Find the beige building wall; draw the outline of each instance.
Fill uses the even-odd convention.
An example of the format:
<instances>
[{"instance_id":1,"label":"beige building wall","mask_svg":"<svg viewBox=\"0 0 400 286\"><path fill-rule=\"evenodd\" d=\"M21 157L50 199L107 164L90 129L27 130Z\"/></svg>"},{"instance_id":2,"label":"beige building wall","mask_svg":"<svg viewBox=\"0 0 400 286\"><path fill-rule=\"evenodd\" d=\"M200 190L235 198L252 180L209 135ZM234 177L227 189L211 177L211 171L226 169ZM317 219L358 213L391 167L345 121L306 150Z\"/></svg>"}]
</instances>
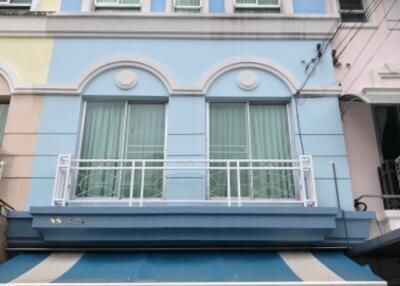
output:
<instances>
[{"instance_id":1,"label":"beige building wall","mask_svg":"<svg viewBox=\"0 0 400 286\"><path fill-rule=\"evenodd\" d=\"M4 132L2 143L0 147L0 160L6 162L2 180L0 182L0 198L18 210L23 210L26 204L32 172L32 168L36 147L36 138L39 127L43 97L35 95L15 95L10 98L10 102L8 116Z\"/></svg>"}]
</instances>

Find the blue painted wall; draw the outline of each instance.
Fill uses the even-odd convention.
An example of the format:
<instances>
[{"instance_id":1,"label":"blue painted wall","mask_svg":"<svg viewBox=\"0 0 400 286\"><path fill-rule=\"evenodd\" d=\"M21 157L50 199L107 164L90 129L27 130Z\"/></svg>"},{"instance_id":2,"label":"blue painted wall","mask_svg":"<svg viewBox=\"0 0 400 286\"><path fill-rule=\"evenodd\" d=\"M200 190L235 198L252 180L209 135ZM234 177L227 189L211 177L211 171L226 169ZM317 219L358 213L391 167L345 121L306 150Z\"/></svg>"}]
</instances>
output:
<instances>
[{"instance_id":1,"label":"blue painted wall","mask_svg":"<svg viewBox=\"0 0 400 286\"><path fill-rule=\"evenodd\" d=\"M318 14L318 13L322 14L326 13L325 0L293 0L293 5L294 13L313 13Z\"/></svg>"},{"instance_id":2,"label":"blue painted wall","mask_svg":"<svg viewBox=\"0 0 400 286\"><path fill-rule=\"evenodd\" d=\"M165 0L151 0L151 12L165 12Z\"/></svg>"},{"instance_id":3,"label":"blue painted wall","mask_svg":"<svg viewBox=\"0 0 400 286\"><path fill-rule=\"evenodd\" d=\"M225 0L209 0L209 12L212 13L224 13L225 11Z\"/></svg>"},{"instance_id":4,"label":"blue painted wall","mask_svg":"<svg viewBox=\"0 0 400 286\"><path fill-rule=\"evenodd\" d=\"M275 63L291 73L300 82L306 78L302 61L314 58L317 40L243 40L239 41L233 40L201 40L149 39L57 39L54 44L52 59L49 70L49 83L71 83L81 74L95 65L102 61L117 57L130 57L150 59L154 62L163 67L178 85L197 85L207 71L226 60L239 57L255 57ZM309 81L309 85L331 85L336 83L329 50L326 55L321 61L314 76Z\"/></svg>"},{"instance_id":5,"label":"blue painted wall","mask_svg":"<svg viewBox=\"0 0 400 286\"><path fill-rule=\"evenodd\" d=\"M255 71L261 80L259 86L254 91L244 91L237 87L235 78L244 68L235 69L221 75L209 87L206 96L192 95L169 95L162 81L153 74L140 68L130 68L138 75L139 81L134 89L127 91L119 89L115 84L115 77L123 67L105 71L95 77L84 89L83 96L87 98L105 97L131 99L142 99L163 98L168 102L167 159L206 159L206 100L238 100L286 101L290 103L292 112L291 122L296 156L302 154L300 137L304 146L304 154L313 154L318 196L320 206L337 207L336 194L331 165L331 160L337 163L339 193L342 206L348 210L353 210L350 180L339 107L337 98L331 97L307 98L298 100L301 136L296 123L296 115L292 93L283 81L269 72L253 67L245 68ZM262 61L270 62L288 72L298 82L302 82L306 77L302 60L309 59L315 55L315 46L317 42L312 40L245 40L241 41L225 40L208 40L104 39L56 39L49 74L49 83L68 85L77 81L78 75L84 74L98 64L116 56L139 59L156 64L169 75L170 79L175 85L189 87L198 86L208 72L229 59L252 56ZM58 96L47 95L45 100L34 166L34 173L28 206L50 204L57 154L74 154L77 149L82 96ZM166 197L171 198L195 199L204 197L204 173L199 172L188 174L169 174ZM321 62L314 76L310 79L309 84L318 85L332 85L335 81L330 57L326 56ZM187 184L194 186L190 193L181 187L183 178Z\"/></svg>"},{"instance_id":6,"label":"blue painted wall","mask_svg":"<svg viewBox=\"0 0 400 286\"><path fill-rule=\"evenodd\" d=\"M62 0L61 7L61 11L81 11L82 1L83 0Z\"/></svg>"}]
</instances>

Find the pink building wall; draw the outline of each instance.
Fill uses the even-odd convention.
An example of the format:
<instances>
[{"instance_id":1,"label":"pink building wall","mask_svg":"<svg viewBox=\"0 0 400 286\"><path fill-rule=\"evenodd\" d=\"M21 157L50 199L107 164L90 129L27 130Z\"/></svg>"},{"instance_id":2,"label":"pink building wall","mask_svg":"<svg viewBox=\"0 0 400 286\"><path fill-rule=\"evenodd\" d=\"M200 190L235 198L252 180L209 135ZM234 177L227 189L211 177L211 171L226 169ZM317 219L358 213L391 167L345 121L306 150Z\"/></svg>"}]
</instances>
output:
<instances>
[{"instance_id":1,"label":"pink building wall","mask_svg":"<svg viewBox=\"0 0 400 286\"><path fill-rule=\"evenodd\" d=\"M360 24L346 23L332 43L332 48L337 49L338 59L342 66L336 68L336 78L343 91L342 95L350 95L365 96L365 88L372 87L378 88L383 87L388 90L393 87L400 88L400 68L398 74L377 80L376 73L387 65L396 65L400 67L400 0L384 0L377 8L366 24ZM370 104L359 102L350 102L341 104L344 111L343 122L352 180L352 187L355 198L363 194L381 194L377 168L380 164L380 156ZM378 199L366 199L369 209L379 212L383 210L382 202Z\"/></svg>"}]
</instances>

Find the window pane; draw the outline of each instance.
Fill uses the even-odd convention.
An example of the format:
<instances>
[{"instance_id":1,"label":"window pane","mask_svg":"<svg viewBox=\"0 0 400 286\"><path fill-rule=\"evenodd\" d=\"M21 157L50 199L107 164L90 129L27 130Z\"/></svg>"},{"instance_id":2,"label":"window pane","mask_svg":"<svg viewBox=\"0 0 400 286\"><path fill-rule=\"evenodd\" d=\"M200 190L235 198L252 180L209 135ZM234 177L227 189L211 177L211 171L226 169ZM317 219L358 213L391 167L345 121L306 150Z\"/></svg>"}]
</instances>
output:
<instances>
[{"instance_id":1,"label":"window pane","mask_svg":"<svg viewBox=\"0 0 400 286\"><path fill-rule=\"evenodd\" d=\"M280 13L280 9L278 8L236 8L235 11L237 13Z\"/></svg>"},{"instance_id":2,"label":"window pane","mask_svg":"<svg viewBox=\"0 0 400 286\"><path fill-rule=\"evenodd\" d=\"M96 0L96 5L97 3L100 4L118 4L119 2L119 0Z\"/></svg>"},{"instance_id":3,"label":"window pane","mask_svg":"<svg viewBox=\"0 0 400 286\"><path fill-rule=\"evenodd\" d=\"M257 0L236 0L236 4L257 4Z\"/></svg>"},{"instance_id":4,"label":"window pane","mask_svg":"<svg viewBox=\"0 0 400 286\"><path fill-rule=\"evenodd\" d=\"M343 10L362 10L364 9L363 0L339 0L340 5L340 9Z\"/></svg>"},{"instance_id":5,"label":"window pane","mask_svg":"<svg viewBox=\"0 0 400 286\"><path fill-rule=\"evenodd\" d=\"M83 134L81 150L81 159L118 159L120 154L120 148L123 122L124 108L124 103L114 102L88 102L86 110L85 123ZM76 193L76 197L114 197L118 196L118 187L119 183L118 176L118 172L113 170L91 170L89 171L80 171L78 175L78 181ZM99 166L95 163L82 163L81 166L84 167ZM117 167L116 163L109 163L107 167Z\"/></svg>"},{"instance_id":6,"label":"window pane","mask_svg":"<svg viewBox=\"0 0 400 286\"><path fill-rule=\"evenodd\" d=\"M341 13L341 20L344 22L366 22L366 17L365 13Z\"/></svg>"},{"instance_id":7,"label":"window pane","mask_svg":"<svg viewBox=\"0 0 400 286\"><path fill-rule=\"evenodd\" d=\"M250 122L252 159L291 159L291 150L289 136L289 131L286 107L285 105L250 105ZM284 199L294 198L295 194L294 189L294 185L293 172L284 170L252 170L253 186L253 198L264 198L268 199L275 198L286 198ZM253 163L253 166L265 167L265 163ZM288 167L287 163L279 163L279 167Z\"/></svg>"},{"instance_id":8,"label":"window pane","mask_svg":"<svg viewBox=\"0 0 400 286\"><path fill-rule=\"evenodd\" d=\"M259 0L258 3L260 5L277 5L279 4L279 0Z\"/></svg>"},{"instance_id":9,"label":"window pane","mask_svg":"<svg viewBox=\"0 0 400 286\"><path fill-rule=\"evenodd\" d=\"M0 103L0 143L1 141L4 130L7 117L8 109L8 104L4 103Z\"/></svg>"},{"instance_id":10,"label":"window pane","mask_svg":"<svg viewBox=\"0 0 400 286\"><path fill-rule=\"evenodd\" d=\"M200 0L176 0L176 6L198 6L196 7L200 6Z\"/></svg>"},{"instance_id":11,"label":"window pane","mask_svg":"<svg viewBox=\"0 0 400 286\"><path fill-rule=\"evenodd\" d=\"M249 154L246 106L245 104L225 104L217 103L210 105L210 159L248 159ZM227 183L227 172L221 168L226 168L226 164L220 163L214 163L212 167L220 167L222 170L214 170L210 171L210 197L226 197L228 192ZM241 171L240 175L241 183L241 196L248 196L249 192L249 171ZM231 195L236 197L238 192L237 183L237 175L236 171L232 171L230 176L231 180Z\"/></svg>"},{"instance_id":12,"label":"window pane","mask_svg":"<svg viewBox=\"0 0 400 286\"><path fill-rule=\"evenodd\" d=\"M32 0L11 0L10 3L15 4L31 4L32 2Z\"/></svg>"},{"instance_id":13,"label":"window pane","mask_svg":"<svg viewBox=\"0 0 400 286\"><path fill-rule=\"evenodd\" d=\"M120 3L123 4L137 5L140 4L140 0L120 0Z\"/></svg>"},{"instance_id":14,"label":"window pane","mask_svg":"<svg viewBox=\"0 0 400 286\"><path fill-rule=\"evenodd\" d=\"M126 159L134 159L149 160L153 159L164 160L165 115L165 104L131 104L129 108L127 123L126 137L125 156ZM162 197L163 191L163 170L146 170L144 180L144 196L147 198L153 198ZM140 197L141 177L141 170L138 170L135 175L134 197ZM124 196L129 197L130 174L124 175ZM162 167L163 163L156 162L146 164L147 167Z\"/></svg>"}]
</instances>

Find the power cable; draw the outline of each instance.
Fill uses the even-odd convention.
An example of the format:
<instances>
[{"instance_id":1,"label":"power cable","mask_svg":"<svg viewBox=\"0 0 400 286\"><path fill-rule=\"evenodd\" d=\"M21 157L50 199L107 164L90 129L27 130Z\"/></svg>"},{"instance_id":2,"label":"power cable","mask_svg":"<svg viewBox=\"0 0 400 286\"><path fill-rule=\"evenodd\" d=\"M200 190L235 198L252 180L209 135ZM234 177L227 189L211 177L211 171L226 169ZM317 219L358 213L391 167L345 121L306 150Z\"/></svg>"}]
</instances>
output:
<instances>
[{"instance_id":1,"label":"power cable","mask_svg":"<svg viewBox=\"0 0 400 286\"><path fill-rule=\"evenodd\" d=\"M360 31L362 27L364 27L367 22L355 22L353 26L348 30L348 32L342 40L338 44L334 49L339 50L340 46L344 43L348 35L350 35L354 28L356 28L355 32L353 34L350 39L347 43L345 47L346 48L352 41L359 32ZM371 1L369 5L365 8L366 12L365 17L368 18L373 14L380 5L382 2L382 0L377 0L379 1ZM341 54L337 55L340 56L340 55Z\"/></svg>"},{"instance_id":2,"label":"power cable","mask_svg":"<svg viewBox=\"0 0 400 286\"><path fill-rule=\"evenodd\" d=\"M375 30L370 36L367 41L364 45L362 49L360 51L357 56L353 61L352 66L346 71L345 75L341 78L340 82L342 82L347 76L356 62L358 61L365 50L368 46L368 45L376 34L380 28L380 27L387 17L390 12L393 8L395 3L396 3L396 0L395 0L385 14L379 23L378 27ZM342 52L344 51L343 49Z\"/></svg>"},{"instance_id":3,"label":"power cable","mask_svg":"<svg viewBox=\"0 0 400 286\"><path fill-rule=\"evenodd\" d=\"M392 33L400 22L400 20L397 20L396 23L386 36L379 46L378 47L370 57L363 67L352 82L351 83L346 90L345 93L347 93L354 84L359 78L364 70L375 56L377 52L381 49L384 44L389 38Z\"/></svg>"}]
</instances>

